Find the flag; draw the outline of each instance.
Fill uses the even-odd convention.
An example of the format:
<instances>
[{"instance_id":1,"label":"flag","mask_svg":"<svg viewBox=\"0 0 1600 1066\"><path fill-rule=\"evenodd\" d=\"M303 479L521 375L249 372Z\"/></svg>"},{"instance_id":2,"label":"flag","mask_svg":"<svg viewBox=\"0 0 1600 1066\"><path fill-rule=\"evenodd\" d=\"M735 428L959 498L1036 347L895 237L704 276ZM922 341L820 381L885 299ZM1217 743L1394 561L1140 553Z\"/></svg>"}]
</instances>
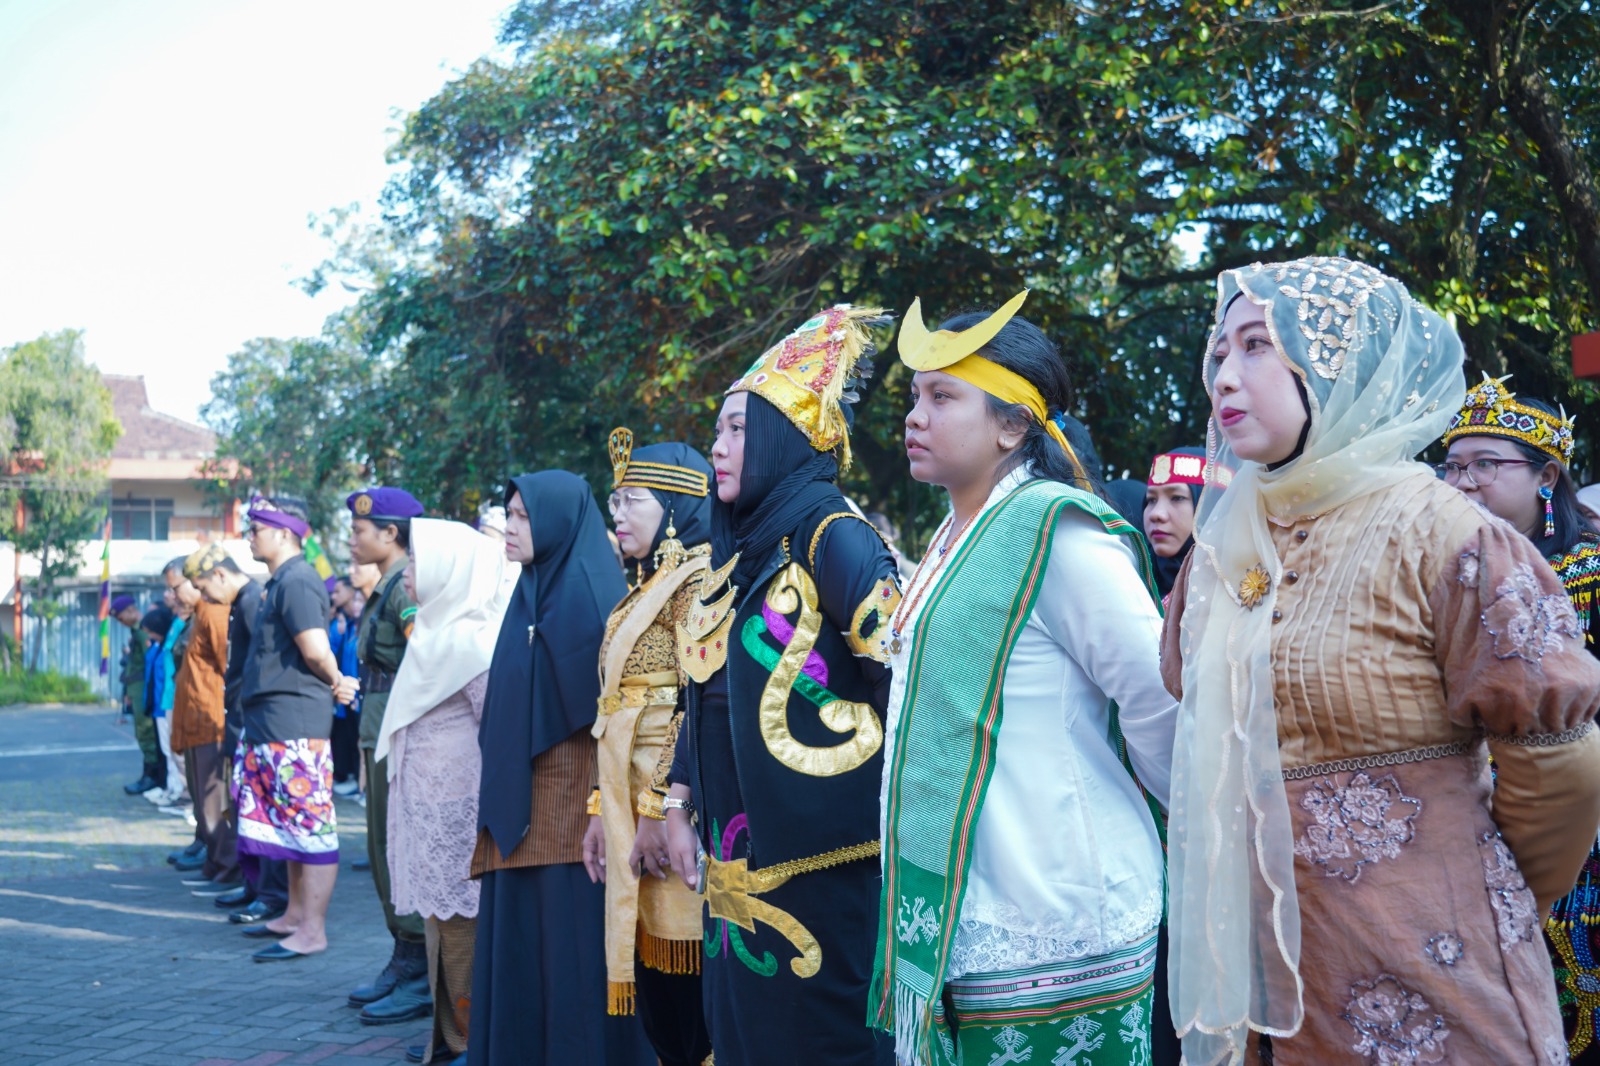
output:
<instances>
[{"instance_id":1,"label":"flag","mask_svg":"<svg viewBox=\"0 0 1600 1066\"><path fill-rule=\"evenodd\" d=\"M303 553L306 561L312 565L320 578L325 581L334 576L332 565L314 534L309 534L303 541Z\"/></svg>"},{"instance_id":2,"label":"flag","mask_svg":"<svg viewBox=\"0 0 1600 1066\"><path fill-rule=\"evenodd\" d=\"M111 574L110 549L112 522L109 515L105 521L99 611L99 621L101 652L99 671L100 676L107 676L111 654L110 613L110 578Z\"/></svg>"}]
</instances>

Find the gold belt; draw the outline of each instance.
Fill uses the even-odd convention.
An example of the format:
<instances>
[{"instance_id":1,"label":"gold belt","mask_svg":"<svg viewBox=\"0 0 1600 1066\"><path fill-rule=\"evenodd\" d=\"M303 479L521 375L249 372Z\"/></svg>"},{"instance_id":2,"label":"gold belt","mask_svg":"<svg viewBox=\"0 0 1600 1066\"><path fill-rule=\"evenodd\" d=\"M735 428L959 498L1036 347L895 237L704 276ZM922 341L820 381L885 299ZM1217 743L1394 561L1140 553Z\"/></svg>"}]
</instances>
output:
<instances>
[{"instance_id":1,"label":"gold belt","mask_svg":"<svg viewBox=\"0 0 1600 1066\"><path fill-rule=\"evenodd\" d=\"M616 693L600 697L598 703L598 714L602 716L613 714L623 709L659 705L674 705L677 699L679 687L675 684L649 684L662 677L659 673L624 680Z\"/></svg>"},{"instance_id":2,"label":"gold belt","mask_svg":"<svg viewBox=\"0 0 1600 1066\"><path fill-rule=\"evenodd\" d=\"M791 915L755 897L778 887L791 878L792 874L772 875L771 871L749 871L746 859L722 862L707 856L705 896L710 917L726 919L748 932L755 932L758 919L785 937L801 955L790 961L791 970L801 979L813 976L820 970L821 948L815 937Z\"/></svg>"},{"instance_id":3,"label":"gold belt","mask_svg":"<svg viewBox=\"0 0 1600 1066\"><path fill-rule=\"evenodd\" d=\"M709 917L726 919L746 931L754 932L758 920L773 928L787 939L801 955L790 962L791 970L802 979L815 975L820 970L821 948L815 937L792 915L756 898L779 887L796 875L870 857L880 852L879 842L873 841L806 859L793 861L755 871L749 871L746 859L724 862L706 856L706 893Z\"/></svg>"}]
</instances>

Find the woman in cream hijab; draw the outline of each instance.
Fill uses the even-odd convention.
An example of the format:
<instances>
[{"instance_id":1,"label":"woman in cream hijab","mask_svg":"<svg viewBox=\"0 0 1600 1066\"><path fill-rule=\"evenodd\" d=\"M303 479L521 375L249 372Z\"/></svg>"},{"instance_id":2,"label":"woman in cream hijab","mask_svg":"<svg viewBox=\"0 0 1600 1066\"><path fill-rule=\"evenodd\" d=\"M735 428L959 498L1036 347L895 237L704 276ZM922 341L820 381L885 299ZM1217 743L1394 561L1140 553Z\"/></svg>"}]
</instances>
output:
<instances>
[{"instance_id":1,"label":"woman in cream hijab","mask_svg":"<svg viewBox=\"0 0 1600 1066\"><path fill-rule=\"evenodd\" d=\"M1318 258L1225 272L1203 372L1213 406L1206 488L1196 520L1196 548L1174 588L1164 636L1163 673L1182 703L1173 771L1170 831L1171 1005L1188 1063L1369 1063L1565 1064L1567 1053L1539 923L1543 911L1572 885L1600 823L1600 740L1591 721L1600 698L1600 668L1586 652L1563 589L1526 537L1468 502L1412 457L1441 433L1464 399L1461 345L1449 326L1393 280L1358 262ZM1486 753L1500 768L1492 799Z\"/></svg>"},{"instance_id":2,"label":"woman in cream hijab","mask_svg":"<svg viewBox=\"0 0 1600 1066\"><path fill-rule=\"evenodd\" d=\"M393 902L400 913L421 913L425 921L435 1022L423 1059L452 1060L465 1051L479 885L467 877L476 836L480 762L478 734L489 665L506 605L501 542L457 522L421 518L411 521L410 564L404 574L405 588L418 607L405 658L395 679L375 754L383 762L391 784L388 833Z\"/></svg>"}]
</instances>

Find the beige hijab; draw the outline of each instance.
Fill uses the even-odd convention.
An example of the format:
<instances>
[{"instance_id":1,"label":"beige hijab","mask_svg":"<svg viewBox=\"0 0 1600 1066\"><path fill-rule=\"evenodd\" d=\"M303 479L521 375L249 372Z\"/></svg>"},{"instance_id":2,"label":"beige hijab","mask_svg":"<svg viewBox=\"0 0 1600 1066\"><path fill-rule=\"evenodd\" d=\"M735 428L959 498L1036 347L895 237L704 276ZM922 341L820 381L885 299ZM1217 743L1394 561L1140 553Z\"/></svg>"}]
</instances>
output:
<instances>
[{"instance_id":1,"label":"beige hijab","mask_svg":"<svg viewBox=\"0 0 1600 1066\"><path fill-rule=\"evenodd\" d=\"M1455 333L1439 316L1416 303L1399 283L1360 263L1334 258L1314 258L1228 271L1220 277L1216 321L1237 293L1261 307L1275 346L1302 383L1312 416L1302 454L1274 470L1237 458L1210 425L1206 490L1197 513L1194 556L1180 631L1184 689L1174 759L1170 829L1171 1007L1190 1066L1241 1062L1249 1030L1285 1037L1298 1031L1303 1021L1299 912L1293 870L1293 835L1279 757L1270 655L1273 601L1283 572L1268 527L1314 517L1410 478L1434 476L1412 457L1439 436L1464 399L1463 352ZM1215 332L1206 350L1204 374L1209 393L1215 375ZM1225 469L1234 473L1226 488L1217 479Z\"/></svg>"},{"instance_id":2,"label":"beige hijab","mask_svg":"<svg viewBox=\"0 0 1600 1066\"><path fill-rule=\"evenodd\" d=\"M508 600L508 586L502 581L504 545L460 522L420 518L412 520L410 532L417 606L413 629L389 698L374 758L385 759L396 731L411 724L488 670Z\"/></svg>"}]
</instances>

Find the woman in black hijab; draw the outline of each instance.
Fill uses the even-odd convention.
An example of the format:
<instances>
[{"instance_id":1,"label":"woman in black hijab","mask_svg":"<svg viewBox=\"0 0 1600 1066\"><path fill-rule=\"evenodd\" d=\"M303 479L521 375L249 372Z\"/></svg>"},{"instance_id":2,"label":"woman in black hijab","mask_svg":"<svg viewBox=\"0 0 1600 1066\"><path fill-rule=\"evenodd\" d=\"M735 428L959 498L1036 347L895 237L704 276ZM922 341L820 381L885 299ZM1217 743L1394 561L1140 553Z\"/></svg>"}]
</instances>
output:
<instances>
[{"instance_id":1,"label":"woman in black hijab","mask_svg":"<svg viewBox=\"0 0 1600 1066\"><path fill-rule=\"evenodd\" d=\"M717 1060L735 1064L880 1066L893 1060L891 1042L864 1026L879 886L878 797L882 773L883 712L887 701L889 618L900 600L894 560L874 528L848 508L835 483L849 446L843 401L880 312L840 306L817 315L763 356L730 390L718 421L712 567L676 643L681 665L689 678L686 725L678 741L667 806L670 864L688 885L703 885L705 895L703 985L706 1018Z\"/></svg>"},{"instance_id":2,"label":"woman in black hijab","mask_svg":"<svg viewBox=\"0 0 1600 1066\"><path fill-rule=\"evenodd\" d=\"M467 1060L475 1066L516 1062L584 1063L641 1066L654 1061L639 1026L632 1019L608 1018L599 1008L605 994L603 892L584 875L581 850L587 819L584 805L596 772L593 726L599 689L595 668L606 615L626 591L599 511L584 479L563 470L514 477L507 487L507 556L522 566L491 664L480 733L483 762L479 804L479 833L470 873L482 879Z\"/></svg>"},{"instance_id":3,"label":"woman in black hijab","mask_svg":"<svg viewBox=\"0 0 1600 1066\"><path fill-rule=\"evenodd\" d=\"M609 435L614 488L608 503L621 553L638 565L639 583L610 614L599 654L601 686L598 717L592 732L598 741L598 784L590 803L583 858L591 880L606 885L605 960L608 977L607 1011L613 1015L637 1014L662 1066L699 1066L712 1051L701 1000L701 897L664 869L666 773L681 723L683 677L675 650L677 627L688 622L710 555L712 468L702 455L683 443L668 443L633 449L633 432L619 427Z\"/></svg>"}]
</instances>

